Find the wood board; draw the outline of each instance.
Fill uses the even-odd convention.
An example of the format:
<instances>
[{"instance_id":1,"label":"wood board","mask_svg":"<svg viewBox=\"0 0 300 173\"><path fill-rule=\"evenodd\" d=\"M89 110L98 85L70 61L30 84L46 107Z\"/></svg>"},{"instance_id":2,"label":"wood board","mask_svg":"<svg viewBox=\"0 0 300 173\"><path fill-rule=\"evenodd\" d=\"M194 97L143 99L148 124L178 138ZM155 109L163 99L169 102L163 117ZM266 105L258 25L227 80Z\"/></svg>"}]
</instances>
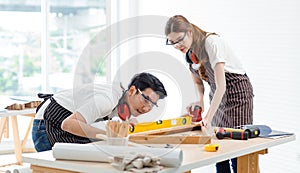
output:
<instances>
[{"instance_id":1,"label":"wood board","mask_svg":"<svg viewBox=\"0 0 300 173\"><path fill-rule=\"evenodd\" d=\"M207 144L211 143L211 138L210 136L192 135L188 136L184 135L174 135L170 136L166 135L135 135L129 137L129 141L134 142L140 144Z\"/></svg>"},{"instance_id":2,"label":"wood board","mask_svg":"<svg viewBox=\"0 0 300 173\"><path fill-rule=\"evenodd\" d=\"M26 108L35 108L42 102L40 101L30 101L32 102L24 103L15 103L6 107L5 109L10 110L24 110Z\"/></svg>"},{"instance_id":3,"label":"wood board","mask_svg":"<svg viewBox=\"0 0 300 173\"><path fill-rule=\"evenodd\" d=\"M191 125L186 125L180 126L161 129L147 131L133 134L129 135L129 141L136 143L143 144L207 144L211 143L211 136L204 135L201 131L201 126L198 124L193 124Z\"/></svg>"}]
</instances>

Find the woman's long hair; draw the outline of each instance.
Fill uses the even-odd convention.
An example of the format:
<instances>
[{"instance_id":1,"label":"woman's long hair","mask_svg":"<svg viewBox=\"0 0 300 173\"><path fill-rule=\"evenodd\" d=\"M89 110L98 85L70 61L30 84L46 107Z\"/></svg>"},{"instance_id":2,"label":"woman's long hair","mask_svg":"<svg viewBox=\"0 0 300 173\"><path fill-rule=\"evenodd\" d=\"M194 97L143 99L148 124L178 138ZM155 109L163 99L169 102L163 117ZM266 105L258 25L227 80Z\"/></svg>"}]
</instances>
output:
<instances>
[{"instance_id":1,"label":"woman's long hair","mask_svg":"<svg viewBox=\"0 0 300 173\"><path fill-rule=\"evenodd\" d=\"M209 79L208 78L205 72L206 71L203 65L204 63L208 62L208 57L207 53L205 49L205 41L208 36L216 33L209 33L201 29L195 25L189 22L184 16L180 15L176 15L168 19L166 26L165 27L165 34L166 36L170 34L172 32L187 32L191 31L192 33L193 42L192 43L191 48L190 48L196 57L200 64L200 71L201 77L202 79L207 81Z\"/></svg>"}]
</instances>

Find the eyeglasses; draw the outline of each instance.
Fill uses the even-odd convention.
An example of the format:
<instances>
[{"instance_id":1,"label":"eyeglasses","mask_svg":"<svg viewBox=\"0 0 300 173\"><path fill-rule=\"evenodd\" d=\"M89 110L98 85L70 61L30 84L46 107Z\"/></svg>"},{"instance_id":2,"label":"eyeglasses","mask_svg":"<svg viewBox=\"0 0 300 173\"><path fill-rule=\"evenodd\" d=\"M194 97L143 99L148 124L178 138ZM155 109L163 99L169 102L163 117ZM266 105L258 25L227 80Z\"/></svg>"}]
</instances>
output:
<instances>
[{"instance_id":1,"label":"eyeglasses","mask_svg":"<svg viewBox=\"0 0 300 173\"><path fill-rule=\"evenodd\" d=\"M147 106L148 105L151 109L155 106L154 105L157 107L158 107L157 103L153 102L149 97L150 96L145 96L140 89L137 89L139 93L140 93L143 98L143 101L142 99L143 104Z\"/></svg>"},{"instance_id":2,"label":"eyeglasses","mask_svg":"<svg viewBox=\"0 0 300 173\"><path fill-rule=\"evenodd\" d=\"M178 44L182 44L182 41L185 39L187 32L185 32L182 38L179 39L175 42L171 41L167 39L166 41L166 45L171 45L176 46Z\"/></svg>"}]
</instances>

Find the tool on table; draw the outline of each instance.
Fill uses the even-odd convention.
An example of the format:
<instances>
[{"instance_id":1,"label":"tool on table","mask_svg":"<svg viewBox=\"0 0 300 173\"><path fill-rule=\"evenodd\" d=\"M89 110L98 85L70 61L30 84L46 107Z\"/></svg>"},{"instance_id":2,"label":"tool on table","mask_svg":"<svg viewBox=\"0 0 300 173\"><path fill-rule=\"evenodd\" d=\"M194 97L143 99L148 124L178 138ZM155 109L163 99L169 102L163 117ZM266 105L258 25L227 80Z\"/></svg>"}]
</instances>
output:
<instances>
[{"instance_id":1,"label":"tool on table","mask_svg":"<svg viewBox=\"0 0 300 173\"><path fill-rule=\"evenodd\" d=\"M192 122L198 122L202 120L202 114L201 116L202 110L203 109L199 106L197 105L195 106L193 111L190 111L190 114L193 115L192 118ZM190 108L191 110L191 107Z\"/></svg>"},{"instance_id":2,"label":"tool on table","mask_svg":"<svg viewBox=\"0 0 300 173\"><path fill-rule=\"evenodd\" d=\"M164 128L177 127L175 126L191 125L192 123L192 118L189 116L185 116L183 117L170 119L154 121L155 122L148 122L138 123L134 125L131 124L129 129L129 133L135 133L147 131L151 130L155 130Z\"/></svg>"},{"instance_id":3,"label":"tool on table","mask_svg":"<svg viewBox=\"0 0 300 173\"><path fill-rule=\"evenodd\" d=\"M247 126L242 126L242 129L230 128L222 128L221 131L223 131L223 130L227 132L248 132L249 139L250 138L254 138L259 136L260 134L260 129L256 127L249 126L245 127ZM215 134L218 130L218 128L215 128Z\"/></svg>"},{"instance_id":4,"label":"tool on table","mask_svg":"<svg viewBox=\"0 0 300 173\"><path fill-rule=\"evenodd\" d=\"M204 150L208 152L214 152L219 151L217 150L221 147L220 146L219 144L208 144L204 145Z\"/></svg>"},{"instance_id":5,"label":"tool on table","mask_svg":"<svg viewBox=\"0 0 300 173\"><path fill-rule=\"evenodd\" d=\"M269 135L272 131L272 130L269 126L265 125L245 125L241 126L242 128L243 129L257 129L259 130L259 134L256 136L265 136Z\"/></svg>"},{"instance_id":6,"label":"tool on table","mask_svg":"<svg viewBox=\"0 0 300 173\"><path fill-rule=\"evenodd\" d=\"M227 130L226 132L225 128L218 128L218 130L216 132L216 137L219 139L229 138L233 139L244 140L248 140L249 136L249 133L247 131L239 129L233 129L236 131L231 131ZM229 129L231 128L226 128Z\"/></svg>"},{"instance_id":7,"label":"tool on table","mask_svg":"<svg viewBox=\"0 0 300 173\"><path fill-rule=\"evenodd\" d=\"M251 129L259 129L260 133L257 135L260 137L274 137L278 136L293 135L294 133L285 132L273 130L268 126L266 125L246 125L242 126L242 129L246 129L244 130Z\"/></svg>"},{"instance_id":8,"label":"tool on table","mask_svg":"<svg viewBox=\"0 0 300 173\"><path fill-rule=\"evenodd\" d=\"M193 111L191 111L192 107L193 106L189 107L189 111L192 116L192 122L195 124L199 124L201 127L201 131L202 131L204 135L211 136L213 133L213 129L209 126L203 126L202 122L201 124L199 123L202 119L202 109L199 105L195 105Z\"/></svg>"},{"instance_id":9,"label":"tool on table","mask_svg":"<svg viewBox=\"0 0 300 173\"><path fill-rule=\"evenodd\" d=\"M243 128L247 133L248 131L249 137L250 138L254 138L259 136L260 134L260 129L255 127L249 127L247 128Z\"/></svg>"}]
</instances>

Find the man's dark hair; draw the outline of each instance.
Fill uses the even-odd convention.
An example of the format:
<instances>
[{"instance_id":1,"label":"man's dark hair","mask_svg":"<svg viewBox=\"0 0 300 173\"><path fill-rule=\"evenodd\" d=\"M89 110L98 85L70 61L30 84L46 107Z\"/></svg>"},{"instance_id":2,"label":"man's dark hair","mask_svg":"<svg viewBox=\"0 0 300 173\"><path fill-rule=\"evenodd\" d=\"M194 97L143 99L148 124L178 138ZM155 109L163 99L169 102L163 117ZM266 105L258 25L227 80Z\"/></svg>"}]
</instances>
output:
<instances>
[{"instance_id":1,"label":"man's dark hair","mask_svg":"<svg viewBox=\"0 0 300 173\"><path fill-rule=\"evenodd\" d=\"M132 79L128 87L129 88L132 86L134 86L139 89L143 91L143 90L147 88L151 88L154 91L159 95L159 99L162 99L167 96L167 93L165 89L163 84L162 83L158 78L153 75L149 73L144 72L142 73L136 74Z\"/></svg>"}]
</instances>

